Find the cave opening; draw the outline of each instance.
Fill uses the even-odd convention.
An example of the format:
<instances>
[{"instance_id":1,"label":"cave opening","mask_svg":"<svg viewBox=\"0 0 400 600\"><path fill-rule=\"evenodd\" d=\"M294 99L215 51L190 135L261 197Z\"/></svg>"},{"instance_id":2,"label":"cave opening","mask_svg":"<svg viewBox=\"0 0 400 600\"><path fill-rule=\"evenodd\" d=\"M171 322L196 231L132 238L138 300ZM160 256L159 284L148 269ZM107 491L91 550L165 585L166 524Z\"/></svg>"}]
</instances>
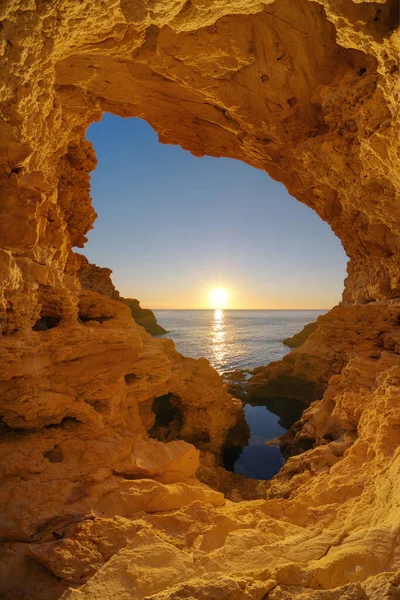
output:
<instances>
[{"instance_id":1,"label":"cave opening","mask_svg":"<svg viewBox=\"0 0 400 600\"><path fill-rule=\"evenodd\" d=\"M32 328L33 331L37 332L49 330L54 328L58 326L61 321L60 317L49 315L43 314L35 323Z\"/></svg>"},{"instance_id":2,"label":"cave opening","mask_svg":"<svg viewBox=\"0 0 400 600\"><path fill-rule=\"evenodd\" d=\"M89 262L112 268L114 284L123 297L139 297L142 305L153 309L159 323L167 329L179 352L193 358L207 357L220 374L238 369L251 369L282 358L289 350L283 344L284 339L298 332L340 300L347 259L339 240L316 213L290 196L283 185L272 180L264 171L228 158L196 157L180 147L158 143L155 131L143 120L105 114L102 120L89 128L87 136L94 146L99 163L90 180L93 204L100 217L84 249ZM287 430L276 423L275 435L255 433L258 424L250 417L249 444L226 441L222 463L232 471L250 454L258 472L266 453L265 441ZM168 394L155 400L152 407L157 419L148 435L164 442L180 437L183 426L182 402ZM230 295L229 304L224 310L210 310L207 297L209 288L227 287ZM270 460L274 448L277 452L271 474L262 469L261 475L246 467L246 476L263 479L270 478L276 471L277 457L284 462L279 447L268 449ZM205 448L210 441L208 433L191 440L199 449ZM274 412L264 407L270 421L276 418ZM131 386L137 378L127 375L124 380ZM140 255L140 262L132 259Z\"/></svg>"},{"instance_id":3,"label":"cave opening","mask_svg":"<svg viewBox=\"0 0 400 600\"><path fill-rule=\"evenodd\" d=\"M170 393L154 399L152 406L152 410L155 415L155 422L149 432L149 436L163 442L168 442L178 439L184 425L183 406L182 400L176 395Z\"/></svg>"},{"instance_id":4,"label":"cave opening","mask_svg":"<svg viewBox=\"0 0 400 600\"><path fill-rule=\"evenodd\" d=\"M123 298L139 298L142 306L153 310L210 309L209 287L225 287L229 293L228 309L316 309L327 309L340 302L346 270L347 258L339 239L315 211L291 196L284 185L271 178L267 173L244 162L225 157L195 156L178 145L159 143L156 131L144 120L136 117L124 118L106 112L100 121L91 125L87 132L87 139L93 144L99 164L91 174L91 194L94 208L98 214L94 228L89 232L84 252L90 263L107 266L112 270L113 283Z\"/></svg>"},{"instance_id":5,"label":"cave opening","mask_svg":"<svg viewBox=\"0 0 400 600\"><path fill-rule=\"evenodd\" d=\"M3 517L2 592L11 597L77 597L119 590L131 597L215 596L318 597L385 595L398 589L398 512L395 494L398 475L398 444L395 358L386 351L397 339L381 335L382 345L356 340L361 328L369 335L368 326L349 316L342 334L333 317L325 342L314 348L321 358L339 363L344 337L355 345L342 351L350 367L338 366L344 376L332 378L326 402L314 406L316 427L336 418L344 435L336 447L320 447L269 488L262 501L233 505L205 489L192 496L185 482L161 487L175 475L157 476L157 481L125 482L135 458L129 452L144 432L135 402L150 416L152 398L173 388L183 395L187 429L193 414L188 412L186 389L191 385L170 342L151 339L123 318L86 328L76 323L76 297L80 292L71 245L81 247L93 221L88 192L88 171L96 161L83 137L85 127L106 109L124 116L145 115L165 140L180 144L202 155L233 157L238 176L244 173L240 160L269 172L336 229L352 257L342 313L353 303L399 297L398 223L395 157L397 46L386 25L397 0L370 2L194 2L6 2L0 27L4 36L2 147L3 170L2 277L10 304L4 311L11 339L4 339L5 373L1 391L10 424L15 413L34 417L39 427L28 438L6 448ZM100 168L106 163L110 187L104 186L105 211L93 193L107 236L96 227L104 257L94 253L91 234L87 253L91 261L114 269L115 283L125 296L138 295L145 306L160 309L203 307L209 281L229 288L235 309L305 308L311 295L314 308L328 308L325 294L335 279L330 271L333 254L324 236L309 228L295 207L270 189L265 211L254 200L258 186L242 185L217 162L222 185L209 211L201 197L216 191L216 179L204 174L199 188L184 165L165 174L145 151L140 136L131 136L144 156L123 161L106 134L109 156L114 153L121 170L113 174L99 151ZM205 328L184 315L186 326L169 328L178 348L191 345L189 356L197 355L204 340L221 373L245 362L278 361L282 352L280 324L269 329L268 352L256 323L237 332L242 315L224 319ZM42 281L57 291L63 304L62 326L52 334L30 332L40 312L36 291ZM83 426L65 421L59 429L41 427L65 414L79 414ZM158 415L165 428L179 418L168 405ZM123 376L137 368L142 380L128 388ZM139 351L123 348L130 327ZM136 246L125 247L119 216ZM134 181L123 190L117 189L122 175L131 173ZM304 256L305 237L322 245ZM100 412L103 400L109 406L107 419L93 413L90 403ZM171 351L151 354L141 340ZM158 204L154 202L154 180L163 187ZM276 218L274 202L283 206L284 219ZM130 212L119 202L124 196L134 209ZM371 345L375 364L365 358ZM122 155L130 156L129 147L121 144ZM196 413L196 389L190 389ZM197 390L205 378L199 372Z\"/></svg>"}]
</instances>

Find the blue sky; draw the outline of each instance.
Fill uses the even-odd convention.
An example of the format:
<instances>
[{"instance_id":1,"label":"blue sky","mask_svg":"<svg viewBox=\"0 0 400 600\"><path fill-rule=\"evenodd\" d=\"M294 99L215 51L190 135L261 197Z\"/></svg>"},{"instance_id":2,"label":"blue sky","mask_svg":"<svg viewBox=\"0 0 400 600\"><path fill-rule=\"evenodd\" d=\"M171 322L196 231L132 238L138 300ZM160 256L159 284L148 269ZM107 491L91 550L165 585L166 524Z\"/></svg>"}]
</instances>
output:
<instances>
[{"instance_id":1,"label":"blue sky","mask_svg":"<svg viewBox=\"0 0 400 600\"><path fill-rule=\"evenodd\" d=\"M340 301L347 259L340 242L328 226L312 211L289 195L284 186L272 180L267 174L238 161L208 157L198 158L176 146L159 144L156 133L147 123L139 119L125 119L106 114L101 121L90 126L86 135L94 145L99 163L91 179L93 204L99 216L83 251L90 261L113 269L113 281L123 296L140 298L142 305L151 308L207 308L209 304L208 294L213 287L224 287L229 293L228 308L329 308Z\"/></svg>"}]
</instances>

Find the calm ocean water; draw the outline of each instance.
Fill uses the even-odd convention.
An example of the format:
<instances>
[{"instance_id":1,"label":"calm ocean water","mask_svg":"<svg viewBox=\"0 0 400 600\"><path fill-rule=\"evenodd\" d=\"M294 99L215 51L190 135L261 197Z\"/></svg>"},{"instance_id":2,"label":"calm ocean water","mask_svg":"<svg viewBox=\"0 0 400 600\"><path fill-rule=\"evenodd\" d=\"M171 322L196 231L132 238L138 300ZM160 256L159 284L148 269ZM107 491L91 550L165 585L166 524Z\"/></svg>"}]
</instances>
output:
<instances>
[{"instance_id":1,"label":"calm ocean water","mask_svg":"<svg viewBox=\"0 0 400 600\"><path fill-rule=\"evenodd\" d=\"M328 311L322 310L154 310L158 322L169 332L163 337L169 337L174 340L177 350L183 354L195 358L206 357L215 368L221 373L237 369L245 369L265 365L272 361L281 359L289 350L281 341L298 332L307 324L316 320L318 316Z\"/></svg>"},{"instance_id":2,"label":"calm ocean water","mask_svg":"<svg viewBox=\"0 0 400 600\"><path fill-rule=\"evenodd\" d=\"M282 340L298 332L307 324L317 319L326 310L154 310L157 320L169 333L162 337L169 337L174 340L177 350L183 354L195 358L206 357L215 368L221 373L239 369L249 369L267 364L272 361L280 359L291 350L283 344ZM234 463L232 459L225 467L245 477L266 480L272 478L281 468L285 462L279 446L266 446L264 442L281 435L298 419L306 406L294 400L279 398L257 400L257 406L245 403L244 407L245 417L252 433L247 443Z\"/></svg>"}]
</instances>

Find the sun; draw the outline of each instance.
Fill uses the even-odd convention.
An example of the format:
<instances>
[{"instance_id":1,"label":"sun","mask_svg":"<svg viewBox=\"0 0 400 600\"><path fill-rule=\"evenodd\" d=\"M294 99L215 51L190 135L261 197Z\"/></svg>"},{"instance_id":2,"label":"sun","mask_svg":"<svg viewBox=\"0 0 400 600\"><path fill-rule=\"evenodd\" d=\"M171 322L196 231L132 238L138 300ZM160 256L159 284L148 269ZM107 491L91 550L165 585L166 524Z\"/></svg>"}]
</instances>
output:
<instances>
[{"instance_id":1,"label":"sun","mask_svg":"<svg viewBox=\"0 0 400 600\"><path fill-rule=\"evenodd\" d=\"M225 308L228 300L228 293L226 289L220 288L215 288L209 292L209 299L211 307L216 309Z\"/></svg>"}]
</instances>

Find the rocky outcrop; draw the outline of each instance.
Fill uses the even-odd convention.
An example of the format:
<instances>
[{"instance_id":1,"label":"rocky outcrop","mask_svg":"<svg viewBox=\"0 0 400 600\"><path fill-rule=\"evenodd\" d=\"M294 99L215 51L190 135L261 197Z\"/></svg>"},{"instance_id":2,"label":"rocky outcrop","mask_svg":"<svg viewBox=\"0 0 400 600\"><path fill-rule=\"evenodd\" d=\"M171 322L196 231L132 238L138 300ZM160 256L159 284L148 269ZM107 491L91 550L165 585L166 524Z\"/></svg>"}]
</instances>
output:
<instances>
[{"instance_id":1,"label":"rocky outcrop","mask_svg":"<svg viewBox=\"0 0 400 600\"><path fill-rule=\"evenodd\" d=\"M158 335L168 333L163 327L158 324L155 316L153 312L149 309L143 309L140 305L139 300L135 299L127 298L122 299L129 308L131 312L132 316L137 323L146 329L150 334L154 335Z\"/></svg>"},{"instance_id":2,"label":"rocky outcrop","mask_svg":"<svg viewBox=\"0 0 400 600\"><path fill-rule=\"evenodd\" d=\"M78 254L75 255L79 262L79 268L77 273L82 288L91 291L101 294L115 300L119 300L121 299L119 291L115 287L111 279L112 270L104 267L100 267L88 261L85 256Z\"/></svg>"},{"instance_id":3,"label":"rocky outcrop","mask_svg":"<svg viewBox=\"0 0 400 600\"><path fill-rule=\"evenodd\" d=\"M115 287L111 279L112 269L103 268L91 263L82 255L76 255L80 262L78 275L82 288L99 293L113 299L122 301L128 306L135 321L145 329L149 333L153 335L158 335L168 333L165 329L159 325L153 312L149 309L141 309L139 300L122 298L119 292Z\"/></svg>"},{"instance_id":4,"label":"rocky outcrop","mask_svg":"<svg viewBox=\"0 0 400 600\"><path fill-rule=\"evenodd\" d=\"M247 400L247 392L246 385L249 378L251 377L252 371L247 369L236 369L238 370L223 373L222 376L225 383L228 391L231 395L244 401Z\"/></svg>"},{"instance_id":5,"label":"rocky outcrop","mask_svg":"<svg viewBox=\"0 0 400 600\"><path fill-rule=\"evenodd\" d=\"M341 372L347 363L355 356L370 357L379 357L385 339L390 339L398 323L399 305L397 301L373 303L365 305L337 306L326 315L319 317L317 328L300 347L286 355L281 361L273 362L265 367L259 367L253 370L253 377L248 381L246 389L249 398L280 397L294 398L309 403L322 397L332 376Z\"/></svg>"},{"instance_id":6,"label":"rocky outcrop","mask_svg":"<svg viewBox=\"0 0 400 600\"><path fill-rule=\"evenodd\" d=\"M259 600L366 598L373 600L399 595L399 368L400 224L398 205L398 6L396 0L344 2L337 0L235 0L231 2L94 0L49 2L6 0L0 6L1 97L0 146L1 470L2 552L0 562L0 595L6 599L51 600L58 598L171 598ZM191 442L210 460L208 481L218 477L212 466L240 409L207 361L182 358L170 340L154 339L136 324L124 303L81 286L78 275L80 261L72 248L82 248L95 218L89 192L89 176L97 161L84 131L107 110L119 116L144 118L158 131L160 142L179 144L194 154L238 159L267 172L330 224L350 258L342 305L325 315L305 344L266 371L256 372L252 384L270 390L285 378L290 395L302 386L301 398L316 401L307 410L295 435L307 437L309 450L289 459L282 471L265 489L265 498L241 503L240 491L223 496L194 477L199 458Z\"/></svg>"},{"instance_id":7,"label":"rocky outcrop","mask_svg":"<svg viewBox=\"0 0 400 600\"><path fill-rule=\"evenodd\" d=\"M82 289L78 292L77 319L61 311L63 305L48 290L32 319L44 319L42 315L57 314L59 320L55 326L28 330L3 337L1 356L1 407L0 446L2 487L0 505L4 518L0 529L3 542L1 594L5 597L57 597L58 590L95 571L99 565L98 559L91 563L92 555L85 559L88 564L79 575L71 575L68 554L71 545L77 548L76 561L80 560L79 541L65 541L57 555L51 557L54 540L68 538L65 528L74 527L97 512L96 506L105 506L105 498L110 498L111 506L126 501L133 508L133 494L147 511L154 500L154 511L175 509L196 500L221 504L224 498L192 480L199 464L198 452L190 443L219 456L228 430L234 425L240 406L229 397L219 376L205 359L187 359L176 352L172 341L153 338L134 322L126 305L94 292ZM169 393L179 400L181 427L166 445L148 438L158 418L157 399ZM117 500L115 495L127 481L130 487L126 500ZM52 574L43 575L40 565L44 565ZM25 308L33 298L25 295ZM160 483L145 484L149 478ZM61 584L58 578L60 572L64 573Z\"/></svg>"},{"instance_id":8,"label":"rocky outcrop","mask_svg":"<svg viewBox=\"0 0 400 600\"><path fill-rule=\"evenodd\" d=\"M287 346L291 348L296 348L304 343L315 330L317 327L317 322L313 322L308 324L298 333L290 337L283 340L283 343Z\"/></svg>"}]
</instances>

